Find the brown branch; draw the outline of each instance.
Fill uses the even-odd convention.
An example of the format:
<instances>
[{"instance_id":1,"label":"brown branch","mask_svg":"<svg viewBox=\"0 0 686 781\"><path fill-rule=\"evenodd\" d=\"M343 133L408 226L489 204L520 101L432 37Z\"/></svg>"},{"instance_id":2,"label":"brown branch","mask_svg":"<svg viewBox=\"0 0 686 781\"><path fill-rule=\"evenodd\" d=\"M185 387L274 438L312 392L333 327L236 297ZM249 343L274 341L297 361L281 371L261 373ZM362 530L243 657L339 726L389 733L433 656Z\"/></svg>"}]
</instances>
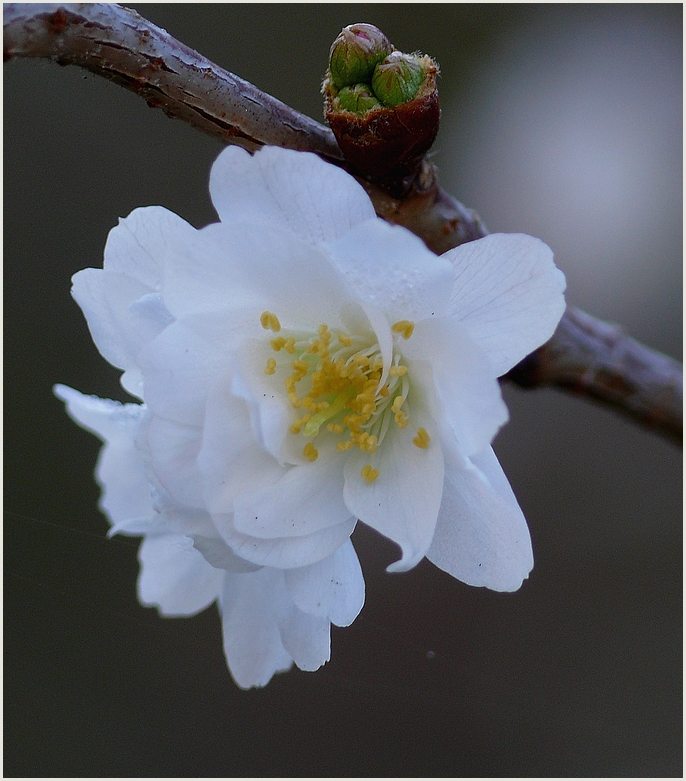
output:
<instances>
[{"instance_id":1,"label":"brown branch","mask_svg":"<svg viewBox=\"0 0 686 781\"><path fill-rule=\"evenodd\" d=\"M139 94L150 106L161 108L168 116L180 119L225 143L238 144L252 151L265 144L315 152L328 159L341 160L342 155L331 131L213 63L131 10L115 4L4 4L4 61L17 56L50 58L62 65L73 64L87 69Z\"/></svg>"},{"instance_id":2,"label":"brown branch","mask_svg":"<svg viewBox=\"0 0 686 781\"><path fill-rule=\"evenodd\" d=\"M239 144L251 151L266 144L315 153L345 167L342 155L330 130L212 63L136 13L115 4L4 4L4 61L18 56L50 58L61 64L76 64L132 90L171 117L178 118L225 143ZM569 306L553 338L514 368L506 377L524 387L557 386L599 401L673 441L682 442L682 376L680 364L632 340L616 328ZM369 194L380 217L410 229L438 254L488 233L480 218L439 187L436 168L426 161L409 192L396 199L371 181L359 179Z\"/></svg>"},{"instance_id":3,"label":"brown branch","mask_svg":"<svg viewBox=\"0 0 686 781\"><path fill-rule=\"evenodd\" d=\"M672 359L649 349L627 336L617 327L596 319L580 310L568 307L552 339L511 370L505 377L524 387L555 386L600 401L678 444L682 444L683 412L683 385L682 366Z\"/></svg>"}]
</instances>

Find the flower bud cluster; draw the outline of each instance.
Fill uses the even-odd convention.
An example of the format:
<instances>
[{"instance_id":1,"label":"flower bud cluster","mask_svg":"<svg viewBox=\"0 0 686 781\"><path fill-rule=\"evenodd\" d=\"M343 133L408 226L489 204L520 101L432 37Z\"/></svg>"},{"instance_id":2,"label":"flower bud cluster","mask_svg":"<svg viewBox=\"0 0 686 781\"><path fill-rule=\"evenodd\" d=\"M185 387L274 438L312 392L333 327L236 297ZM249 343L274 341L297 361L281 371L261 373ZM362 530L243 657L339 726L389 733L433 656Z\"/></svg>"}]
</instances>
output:
<instances>
[{"instance_id":1,"label":"flower bud cluster","mask_svg":"<svg viewBox=\"0 0 686 781\"><path fill-rule=\"evenodd\" d=\"M324 91L336 110L358 114L362 114L385 107L394 107L407 102L418 96L428 73L434 73L436 66L430 58L405 54L396 50L385 35L372 24L358 23L344 28L331 46L329 69L324 84Z\"/></svg>"},{"instance_id":2,"label":"flower bud cluster","mask_svg":"<svg viewBox=\"0 0 686 781\"><path fill-rule=\"evenodd\" d=\"M359 23L344 28L331 46L329 65L322 87L325 100L324 112L350 170L373 181L394 197L404 197L419 175L425 155L436 137L440 118L440 110L436 80L439 67L430 57L418 54L406 54L396 50L385 35L374 25Z\"/></svg>"}]
</instances>

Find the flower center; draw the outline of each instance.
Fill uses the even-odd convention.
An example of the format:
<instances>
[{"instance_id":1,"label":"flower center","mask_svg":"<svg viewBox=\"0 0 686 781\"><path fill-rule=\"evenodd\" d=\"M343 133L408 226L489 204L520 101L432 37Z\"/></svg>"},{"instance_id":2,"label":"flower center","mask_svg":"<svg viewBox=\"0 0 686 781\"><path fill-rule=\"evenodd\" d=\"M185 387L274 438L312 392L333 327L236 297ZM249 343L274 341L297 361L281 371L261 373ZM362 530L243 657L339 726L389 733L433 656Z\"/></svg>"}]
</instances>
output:
<instances>
[{"instance_id":1,"label":"flower center","mask_svg":"<svg viewBox=\"0 0 686 781\"><path fill-rule=\"evenodd\" d=\"M265 369L267 375L281 375L288 398L297 415L289 428L290 434L303 436L311 440L303 448L303 454L310 462L317 459L318 451L314 443L325 432L335 437L337 451L344 452L355 447L369 454L372 462L364 467L361 474L366 481L373 482L380 472L374 467L375 453L382 443L391 424L400 429L406 428L411 420L407 400L410 389L408 369L395 349L383 386L384 363L378 343L370 345L369 340L334 329L325 324L319 326L317 335L282 331L277 315L265 311L260 318L263 328L281 334L271 339L270 344L276 356L268 359ZM409 321L400 321L392 326L392 333L407 340L411 337L415 325ZM428 448L431 440L425 429L419 428L413 442L418 448Z\"/></svg>"}]
</instances>

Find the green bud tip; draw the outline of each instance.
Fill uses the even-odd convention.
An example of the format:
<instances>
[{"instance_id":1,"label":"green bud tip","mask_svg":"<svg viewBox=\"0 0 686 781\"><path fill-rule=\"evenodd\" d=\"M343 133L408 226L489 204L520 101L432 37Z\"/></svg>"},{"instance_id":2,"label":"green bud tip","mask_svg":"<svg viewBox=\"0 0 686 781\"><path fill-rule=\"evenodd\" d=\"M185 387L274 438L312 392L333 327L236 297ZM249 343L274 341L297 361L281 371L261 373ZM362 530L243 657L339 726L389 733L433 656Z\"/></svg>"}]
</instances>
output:
<instances>
[{"instance_id":1,"label":"green bud tip","mask_svg":"<svg viewBox=\"0 0 686 781\"><path fill-rule=\"evenodd\" d=\"M373 94L370 87L365 84L356 84L354 85L341 88L337 95L336 99L341 109L357 114L361 114L374 109L382 108L381 104Z\"/></svg>"},{"instance_id":2,"label":"green bud tip","mask_svg":"<svg viewBox=\"0 0 686 781\"><path fill-rule=\"evenodd\" d=\"M370 81L375 67L380 62L393 51L393 47L389 40L378 28L373 25L362 23L358 23L347 26L343 29L332 45L330 53L330 64L329 68L332 82L335 87L340 88Z\"/></svg>"},{"instance_id":3,"label":"green bud tip","mask_svg":"<svg viewBox=\"0 0 686 781\"><path fill-rule=\"evenodd\" d=\"M415 57L395 51L388 55L383 61L376 65L371 81L374 93L385 106L397 106L414 98L419 90L424 80L424 73L422 67Z\"/></svg>"}]
</instances>

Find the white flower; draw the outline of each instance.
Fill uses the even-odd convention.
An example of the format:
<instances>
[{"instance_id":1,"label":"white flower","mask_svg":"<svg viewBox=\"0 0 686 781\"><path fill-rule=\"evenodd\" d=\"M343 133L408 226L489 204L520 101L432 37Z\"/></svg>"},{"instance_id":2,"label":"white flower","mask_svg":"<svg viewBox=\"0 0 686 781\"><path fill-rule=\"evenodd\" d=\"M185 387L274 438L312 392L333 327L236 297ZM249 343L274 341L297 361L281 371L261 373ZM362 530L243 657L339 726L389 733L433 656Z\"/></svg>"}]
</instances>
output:
<instances>
[{"instance_id":1,"label":"white flower","mask_svg":"<svg viewBox=\"0 0 686 781\"><path fill-rule=\"evenodd\" d=\"M150 455L138 436L148 414L144 405L126 404L85 396L63 385L55 386L56 395L65 401L72 419L104 440L95 475L103 488L100 507L115 525L111 532L145 536L139 552L141 567L138 588L140 603L157 607L164 616L193 616L218 599L223 622L224 648L228 664L237 683L244 688L265 685L275 672L288 669L294 660L302 670L317 670L330 656L330 622L343 627L353 622L364 602L364 581L354 549L349 539L332 554L309 566L285 570L254 565L237 556L217 538L211 519L204 512L192 511L170 503L161 492L151 489L144 461Z\"/></svg>"},{"instance_id":2,"label":"white flower","mask_svg":"<svg viewBox=\"0 0 686 781\"><path fill-rule=\"evenodd\" d=\"M436 257L409 231L378 219L364 190L349 175L311 155L267 147L253 156L233 146L222 153L212 169L210 191L221 221L198 231L160 206L136 210L109 234L103 270L87 269L75 275L73 294L84 311L99 352L123 371L122 384L146 405L122 408L60 389L74 418L107 441L98 474L105 487L103 506L117 530L146 535L142 548L141 600L172 613L191 613L221 596L227 658L239 685L261 684L293 660L306 670L328 659L328 621L350 623L362 606L361 575L349 537L358 518L399 544L403 556L388 569L406 570L425 557L464 582L502 590L516 590L533 566L526 522L489 444L508 416L496 379L551 336L564 309L564 281L546 244L524 235L493 235ZM270 649L259 672L241 673L233 651L258 640ZM325 610L313 596L341 580ZM171 562L185 556L184 570Z\"/></svg>"}]
</instances>

